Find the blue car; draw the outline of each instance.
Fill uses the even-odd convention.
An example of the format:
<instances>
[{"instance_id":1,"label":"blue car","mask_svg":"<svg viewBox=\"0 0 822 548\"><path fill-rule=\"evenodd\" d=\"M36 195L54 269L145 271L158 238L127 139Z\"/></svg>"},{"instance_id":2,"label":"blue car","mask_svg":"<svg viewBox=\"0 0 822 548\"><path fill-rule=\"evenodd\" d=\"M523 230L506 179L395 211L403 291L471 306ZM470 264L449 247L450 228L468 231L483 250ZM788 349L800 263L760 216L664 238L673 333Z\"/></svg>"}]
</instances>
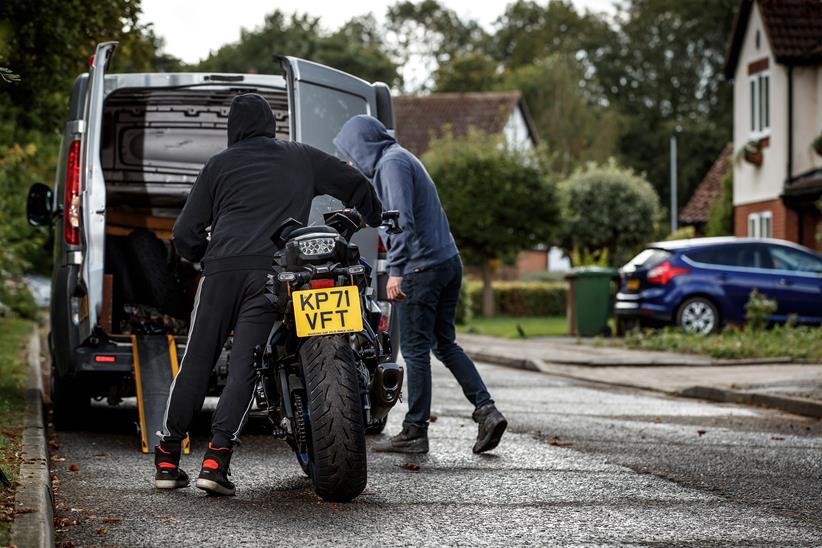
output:
<instances>
[{"instance_id":1,"label":"blue car","mask_svg":"<svg viewBox=\"0 0 822 548\"><path fill-rule=\"evenodd\" d=\"M726 237L722 238L700 238L653 243L626 264L620 271L620 287L616 297L615 313L623 331L639 325L677 325L689 333L708 334L718 331L723 324L743 324L745 317L745 306L753 289L778 303L778 309L770 320L782 323L794 314L798 323L822 324L822 256L804 247L782 240Z\"/></svg>"}]
</instances>

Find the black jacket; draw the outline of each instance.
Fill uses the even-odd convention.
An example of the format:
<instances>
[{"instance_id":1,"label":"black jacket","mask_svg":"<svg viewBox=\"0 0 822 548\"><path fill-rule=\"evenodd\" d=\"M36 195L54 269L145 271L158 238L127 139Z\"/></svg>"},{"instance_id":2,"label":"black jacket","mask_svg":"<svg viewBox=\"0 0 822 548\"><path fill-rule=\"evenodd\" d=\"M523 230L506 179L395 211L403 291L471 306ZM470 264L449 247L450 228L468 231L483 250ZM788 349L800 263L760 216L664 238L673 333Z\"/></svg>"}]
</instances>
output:
<instances>
[{"instance_id":1,"label":"black jacket","mask_svg":"<svg viewBox=\"0 0 822 548\"><path fill-rule=\"evenodd\" d=\"M173 228L173 241L178 252L189 261L203 261L205 274L228 270L269 269L276 248L269 237L289 216L307 224L313 197L326 194L333 196L349 207L356 207L370 226L378 226L381 221L382 206L371 184L359 171L336 158L308 145L275 139L275 120L268 102L259 95L250 93L234 97L228 117L228 148L212 157L202 169ZM208 242L206 228L211 226L211 234Z\"/></svg>"}]
</instances>

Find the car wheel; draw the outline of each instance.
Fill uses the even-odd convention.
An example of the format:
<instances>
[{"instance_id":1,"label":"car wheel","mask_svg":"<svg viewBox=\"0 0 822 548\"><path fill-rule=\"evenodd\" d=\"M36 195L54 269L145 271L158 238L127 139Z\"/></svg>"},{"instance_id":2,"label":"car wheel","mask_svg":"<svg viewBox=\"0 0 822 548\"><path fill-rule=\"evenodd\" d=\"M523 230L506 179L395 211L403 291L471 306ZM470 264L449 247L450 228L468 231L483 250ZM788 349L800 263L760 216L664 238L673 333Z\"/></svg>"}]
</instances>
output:
<instances>
[{"instance_id":1,"label":"car wheel","mask_svg":"<svg viewBox=\"0 0 822 548\"><path fill-rule=\"evenodd\" d=\"M709 299L702 297L694 297L688 299L682 303L678 310L676 320L677 325L689 334L708 335L718 331L720 324L719 312L716 306Z\"/></svg>"}]
</instances>

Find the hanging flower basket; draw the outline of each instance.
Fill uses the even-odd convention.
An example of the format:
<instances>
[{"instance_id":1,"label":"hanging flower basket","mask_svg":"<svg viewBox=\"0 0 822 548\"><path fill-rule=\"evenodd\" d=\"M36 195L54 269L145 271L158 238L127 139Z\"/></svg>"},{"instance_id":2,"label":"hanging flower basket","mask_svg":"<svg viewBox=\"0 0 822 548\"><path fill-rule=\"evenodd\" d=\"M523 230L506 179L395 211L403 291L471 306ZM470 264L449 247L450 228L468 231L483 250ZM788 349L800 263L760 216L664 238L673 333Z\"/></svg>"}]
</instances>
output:
<instances>
[{"instance_id":1,"label":"hanging flower basket","mask_svg":"<svg viewBox=\"0 0 822 548\"><path fill-rule=\"evenodd\" d=\"M761 166L763 161L762 143L758 140L751 140L742 148L742 155L745 161L757 167Z\"/></svg>"}]
</instances>

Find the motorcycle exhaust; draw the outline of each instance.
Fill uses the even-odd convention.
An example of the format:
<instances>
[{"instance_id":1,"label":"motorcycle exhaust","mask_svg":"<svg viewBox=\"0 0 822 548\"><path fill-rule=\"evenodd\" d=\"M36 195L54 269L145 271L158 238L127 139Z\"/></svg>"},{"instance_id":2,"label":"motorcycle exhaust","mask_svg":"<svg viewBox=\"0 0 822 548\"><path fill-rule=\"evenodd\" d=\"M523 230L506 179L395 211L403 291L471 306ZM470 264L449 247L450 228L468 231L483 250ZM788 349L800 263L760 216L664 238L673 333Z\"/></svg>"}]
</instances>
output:
<instances>
[{"instance_id":1,"label":"motorcycle exhaust","mask_svg":"<svg viewBox=\"0 0 822 548\"><path fill-rule=\"evenodd\" d=\"M379 365L375 372L369 393L369 398L371 405L371 416L373 420L378 420L386 416L390 410L397 402L401 393L404 371L402 367L395 363L386 362Z\"/></svg>"}]
</instances>

